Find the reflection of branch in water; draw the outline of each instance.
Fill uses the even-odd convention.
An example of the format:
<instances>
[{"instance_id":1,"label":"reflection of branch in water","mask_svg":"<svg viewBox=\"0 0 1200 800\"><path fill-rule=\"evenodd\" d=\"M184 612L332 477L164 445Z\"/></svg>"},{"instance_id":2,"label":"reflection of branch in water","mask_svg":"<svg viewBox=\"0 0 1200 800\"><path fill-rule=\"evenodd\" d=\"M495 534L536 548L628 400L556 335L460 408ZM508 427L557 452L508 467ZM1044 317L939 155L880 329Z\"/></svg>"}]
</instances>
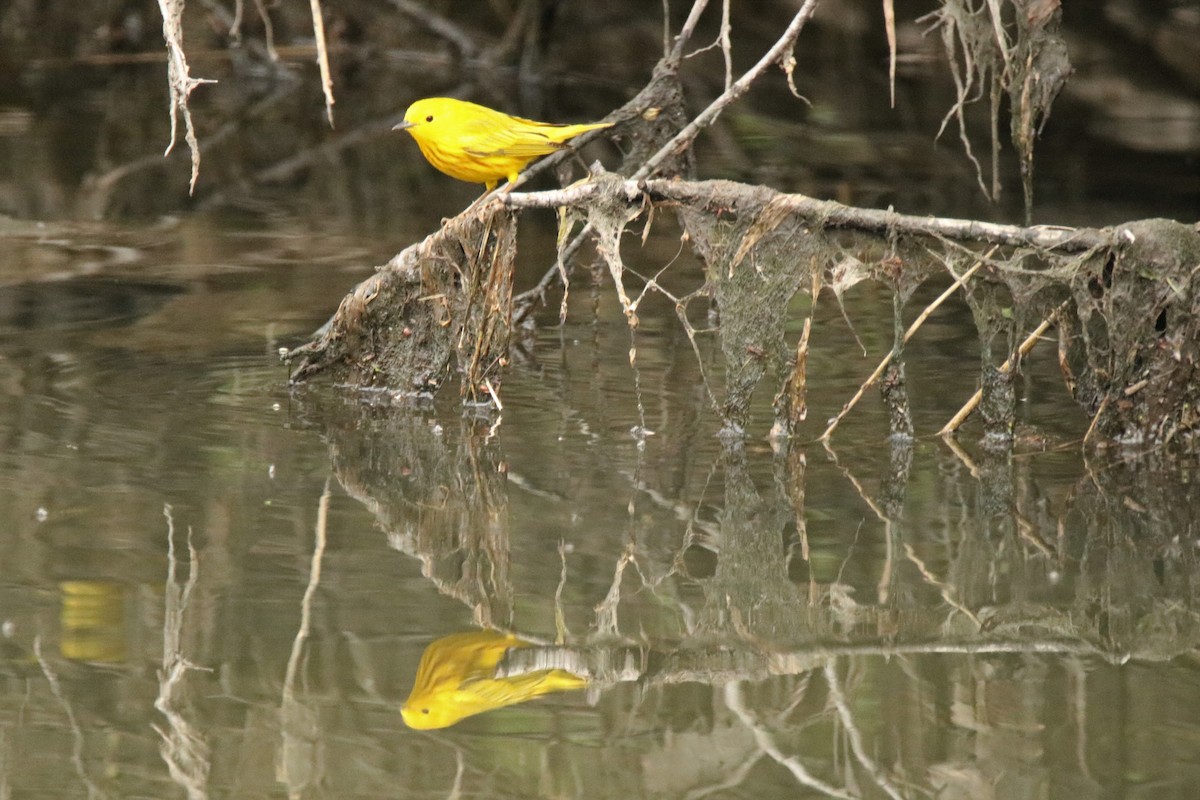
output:
<instances>
[{"instance_id":1,"label":"reflection of branch in water","mask_svg":"<svg viewBox=\"0 0 1200 800\"><path fill-rule=\"evenodd\" d=\"M1017 509L1013 510L1013 518L1019 534L1021 538L1031 543L1042 555L1051 560L1056 560L1056 555L1051 546L1040 538L1036 525Z\"/></svg>"},{"instance_id":2,"label":"reflection of branch in water","mask_svg":"<svg viewBox=\"0 0 1200 800\"><path fill-rule=\"evenodd\" d=\"M824 440L823 445L834 464L849 482L863 501L884 525L886 556L877 585L877 597L880 604L886 603L889 598L894 571L894 532L893 521L867 493L862 485L848 468L841 464L829 440Z\"/></svg>"},{"instance_id":3,"label":"reflection of branch in water","mask_svg":"<svg viewBox=\"0 0 1200 800\"><path fill-rule=\"evenodd\" d=\"M722 540L720 526L712 522L707 522L701 519L701 511L713 480L723 462L723 456L718 456L711 464L702 486L693 505L672 502L656 491L645 489L650 499L663 507L670 508L675 514L676 518L686 523L682 538L674 557L670 574L677 573L688 574L684 567L685 555L694 544L711 552L719 553ZM681 602L680 607L685 616L685 629L690 633L693 629L693 616L690 608Z\"/></svg>"},{"instance_id":4,"label":"reflection of branch in water","mask_svg":"<svg viewBox=\"0 0 1200 800\"><path fill-rule=\"evenodd\" d=\"M981 472L980 468L973 458L958 442L956 438L951 435L942 436L942 441L956 458L965 466L973 478L979 479Z\"/></svg>"},{"instance_id":5,"label":"reflection of branch in water","mask_svg":"<svg viewBox=\"0 0 1200 800\"><path fill-rule=\"evenodd\" d=\"M456 770L453 784L449 793L446 800L458 800L462 797L463 780L465 773L465 759L462 750L456 747L454 750L456 759Z\"/></svg>"},{"instance_id":6,"label":"reflection of branch in water","mask_svg":"<svg viewBox=\"0 0 1200 800\"><path fill-rule=\"evenodd\" d=\"M769 647L753 647L743 641L719 640L704 648L694 647L667 650L628 645L576 645L562 646L536 645L508 650L495 669L493 677L503 679L551 669L568 671L601 688L617 683L636 681L646 686L673 684L685 682L719 684L731 681L756 680L785 675L801 675L833 659L866 656L885 657L934 654L1050 654L1100 658L1110 663L1125 663L1130 654L1107 652L1084 640L1060 639L989 639L948 641L944 637L936 640L898 643L890 639L880 643L815 643L783 652Z\"/></svg>"},{"instance_id":7,"label":"reflection of branch in water","mask_svg":"<svg viewBox=\"0 0 1200 800\"><path fill-rule=\"evenodd\" d=\"M796 529L796 542L789 542L785 559L785 571L791 575L791 565L798 542L801 561L806 565L808 576L808 599L810 604L816 602L819 594L816 578L811 563L811 551L807 528L806 498L807 458L803 447L788 445L786 449L786 458L777 458L774 473L775 482L780 495L787 498L792 512ZM818 291L814 283L813 302L814 308ZM805 320L805 333L808 329L812 312L810 308L810 317ZM798 360L796 371L803 369ZM818 279L814 271L814 282Z\"/></svg>"},{"instance_id":8,"label":"reflection of branch in water","mask_svg":"<svg viewBox=\"0 0 1200 800\"><path fill-rule=\"evenodd\" d=\"M698 528L716 542L721 537L718 523L701 519L699 511L709 484L721 461L719 456L714 462L700 494L700 499L693 505L673 500L654 488L631 472L622 472L623 477L627 477L635 490L650 499L654 505L669 512L679 521Z\"/></svg>"},{"instance_id":9,"label":"reflection of branch in water","mask_svg":"<svg viewBox=\"0 0 1200 800\"><path fill-rule=\"evenodd\" d=\"M73 742L71 762L80 778L88 789L88 796L103 798L107 796L88 775L83 762L84 736L70 703L63 692L57 676L41 652L41 636L36 636L33 643L33 651L53 694L65 711L72 734Z\"/></svg>"},{"instance_id":10,"label":"reflection of branch in water","mask_svg":"<svg viewBox=\"0 0 1200 800\"><path fill-rule=\"evenodd\" d=\"M598 604L595 609L597 615L596 628L601 635L617 636L619 632L618 617L617 613L620 602L621 584L625 568L632 562L636 567L635 546L634 542L628 542L618 561L615 569L612 583L605 599Z\"/></svg>"},{"instance_id":11,"label":"reflection of branch in water","mask_svg":"<svg viewBox=\"0 0 1200 800\"><path fill-rule=\"evenodd\" d=\"M954 596L956 590L954 586L940 580L917 555L909 543L905 543L904 547L906 555L927 582L939 589L944 600L951 606L971 619L977 627L982 627L982 623L976 614L956 600Z\"/></svg>"},{"instance_id":12,"label":"reflection of branch in water","mask_svg":"<svg viewBox=\"0 0 1200 800\"><path fill-rule=\"evenodd\" d=\"M1098 785L1090 771L1087 761L1087 698L1086 687L1087 671L1078 658L1069 658L1064 660L1064 666L1068 679L1068 683L1073 690L1070 705L1074 705L1076 733L1076 756L1081 775L1093 785Z\"/></svg>"},{"instance_id":13,"label":"reflection of branch in water","mask_svg":"<svg viewBox=\"0 0 1200 800\"><path fill-rule=\"evenodd\" d=\"M864 767L876 784L895 800L899 800L903 796L897 789L889 777L875 760L867 753L862 740L862 735L854 720L842 689L835 662L829 660L824 666L824 674L830 695L836 708L839 718L848 735L851 749L859 763Z\"/></svg>"},{"instance_id":14,"label":"reflection of branch in water","mask_svg":"<svg viewBox=\"0 0 1200 800\"><path fill-rule=\"evenodd\" d=\"M792 692L790 700L778 711L777 717L781 720L783 720L790 716L792 713L806 697L812 674L811 672L805 672L800 675Z\"/></svg>"},{"instance_id":15,"label":"reflection of branch in water","mask_svg":"<svg viewBox=\"0 0 1200 800\"><path fill-rule=\"evenodd\" d=\"M567 571L566 556L569 551L568 547L561 539L557 549L561 565L559 582L556 587L554 599L555 631L555 644L565 644L569 632L566 625L562 601L562 594L567 581Z\"/></svg>"},{"instance_id":16,"label":"reflection of branch in water","mask_svg":"<svg viewBox=\"0 0 1200 800\"><path fill-rule=\"evenodd\" d=\"M390 546L419 561L421 572L439 592L464 604L472 611L472 618L482 627L503 627L512 621L514 596L510 565L507 484L499 450L486 444L475 421L464 418L455 451L440 424L423 414L400 413L389 417L382 436L377 428L332 441L330 449L336 477L348 494L360 502L377 518Z\"/></svg>"},{"instance_id":17,"label":"reflection of branch in water","mask_svg":"<svg viewBox=\"0 0 1200 800\"><path fill-rule=\"evenodd\" d=\"M327 539L327 522L330 497L330 479L327 478L318 503L318 515L315 530L315 542L308 583L301 602L301 620L287 665L280 712L282 739L277 768L277 779L286 784L292 796L298 796L304 788L317 782L320 777L320 768L318 726L315 712L296 699L295 686L306 642L311 630L311 614L312 602L320 582L322 561Z\"/></svg>"},{"instance_id":18,"label":"reflection of branch in water","mask_svg":"<svg viewBox=\"0 0 1200 800\"><path fill-rule=\"evenodd\" d=\"M857 795L827 783L812 775L797 757L785 755L779 748L770 732L756 722L745 706L742 695L742 684L738 682L730 682L725 686L724 697L726 705L753 734L757 745L765 754L785 768L802 784L833 797L854 800Z\"/></svg>"},{"instance_id":19,"label":"reflection of branch in water","mask_svg":"<svg viewBox=\"0 0 1200 800\"><path fill-rule=\"evenodd\" d=\"M695 789L684 795L684 800L699 800L712 794L730 789L741 784L749 773L764 757L764 752L751 752L742 763L736 766L726 766L725 771L725 778L713 784Z\"/></svg>"},{"instance_id":20,"label":"reflection of branch in water","mask_svg":"<svg viewBox=\"0 0 1200 800\"><path fill-rule=\"evenodd\" d=\"M881 605L887 603L890 597L892 580L895 572L895 532L892 520L887 520L884 527L885 547L885 560L881 569L876 591L878 601Z\"/></svg>"},{"instance_id":21,"label":"reflection of branch in water","mask_svg":"<svg viewBox=\"0 0 1200 800\"><path fill-rule=\"evenodd\" d=\"M359 690L374 701L382 705L386 703L379 690L380 683L375 677L376 669L371 657L372 653L370 645L363 639L352 631L344 630L340 632L347 645L347 653L351 666L351 671Z\"/></svg>"},{"instance_id":22,"label":"reflection of branch in water","mask_svg":"<svg viewBox=\"0 0 1200 800\"><path fill-rule=\"evenodd\" d=\"M188 797L197 800L208 797L207 787L211 764L208 744L184 712L189 710L185 681L188 670L197 668L183 654L182 637L185 614L199 577L199 557L192 544L192 532L190 526L187 534L188 576L182 587L178 581L174 537L174 524L170 505L163 505L168 528L168 573L164 591L163 654L159 677L159 693L154 705L167 721L167 730L152 725L161 738L160 751L173 780L186 790Z\"/></svg>"}]
</instances>

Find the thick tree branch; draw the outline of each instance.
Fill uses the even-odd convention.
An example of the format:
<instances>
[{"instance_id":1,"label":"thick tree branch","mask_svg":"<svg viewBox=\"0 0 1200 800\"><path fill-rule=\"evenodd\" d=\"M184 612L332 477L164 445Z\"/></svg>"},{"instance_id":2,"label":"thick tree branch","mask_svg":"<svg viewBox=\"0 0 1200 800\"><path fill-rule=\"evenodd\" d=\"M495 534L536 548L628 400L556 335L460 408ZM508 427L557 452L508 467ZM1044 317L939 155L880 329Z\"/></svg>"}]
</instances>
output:
<instances>
[{"instance_id":1,"label":"thick tree branch","mask_svg":"<svg viewBox=\"0 0 1200 800\"><path fill-rule=\"evenodd\" d=\"M1114 233L1108 230L1043 226L1026 227L969 220L900 214L885 210L856 208L831 201L814 199L803 195L776 192L766 187L721 180L702 181L656 180L609 179L577 184L560 190L522 193L516 192L502 195L495 201L513 209L583 207L601 198L623 200L632 206L641 206L645 201L672 202L700 208L731 207L753 196L756 203L769 202L777 212L807 219L827 227L853 228L870 232L889 231L945 237L950 239L1078 252L1114 243Z\"/></svg>"}]
</instances>

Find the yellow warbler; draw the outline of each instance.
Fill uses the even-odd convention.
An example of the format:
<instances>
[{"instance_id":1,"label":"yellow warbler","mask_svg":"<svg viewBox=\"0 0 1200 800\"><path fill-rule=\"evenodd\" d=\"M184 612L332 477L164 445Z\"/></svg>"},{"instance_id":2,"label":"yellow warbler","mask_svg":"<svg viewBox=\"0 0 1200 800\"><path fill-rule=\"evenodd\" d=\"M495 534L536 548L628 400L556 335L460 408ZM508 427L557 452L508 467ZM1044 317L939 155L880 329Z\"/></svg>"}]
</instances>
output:
<instances>
[{"instance_id":1,"label":"yellow warbler","mask_svg":"<svg viewBox=\"0 0 1200 800\"><path fill-rule=\"evenodd\" d=\"M485 184L490 191L502 178L514 183L521 169L536 158L566 147L566 141L587 131L609 127L612 123L560 125L519 118L467 101L441 97L417 100L405 111L404 120L393 130L407 130L416 141L423 155L438 170L458 180Z\"/></svg>"},{"instance_id":2,"label":"yellow warbler","mask_svg":"<svg viewBox=\"0 0 1200 800\"><path fill-rule=\"evenodd\" d=\"M526 701L545 694L582 688L587 685L584 679L560 669L553 669L498 679L493 677L497 666L509 648L531 646L514 636L489 630L450 635L436 640L427 647L418 666L413 688L401 711L405 724L414 729L434 729L448 727L469 716Z\"/></svg>"}]
</instances>

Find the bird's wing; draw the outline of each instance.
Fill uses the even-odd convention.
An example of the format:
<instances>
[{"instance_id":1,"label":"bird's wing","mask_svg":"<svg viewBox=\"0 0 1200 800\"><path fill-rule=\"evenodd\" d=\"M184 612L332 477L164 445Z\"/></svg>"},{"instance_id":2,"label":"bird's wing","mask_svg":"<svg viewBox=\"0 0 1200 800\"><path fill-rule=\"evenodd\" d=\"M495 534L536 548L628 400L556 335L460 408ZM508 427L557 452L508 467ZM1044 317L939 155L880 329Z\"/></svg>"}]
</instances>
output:
<instances>
[{"instance_id":1,"label":"bird's wing","mask_svg":"<svg viewBox=\"0 0 1200 800\"><path fill-rule=\"evenodd\" d=\"M532 158L562 149L566 146L538 130L541 124L513 117L507 117L501 119L487 118L476 120L468 124L465 134L464 151L470 155L480 157L499 157ZM556 126L545 125L552 130Z\"/></svg>"}]
</instances>

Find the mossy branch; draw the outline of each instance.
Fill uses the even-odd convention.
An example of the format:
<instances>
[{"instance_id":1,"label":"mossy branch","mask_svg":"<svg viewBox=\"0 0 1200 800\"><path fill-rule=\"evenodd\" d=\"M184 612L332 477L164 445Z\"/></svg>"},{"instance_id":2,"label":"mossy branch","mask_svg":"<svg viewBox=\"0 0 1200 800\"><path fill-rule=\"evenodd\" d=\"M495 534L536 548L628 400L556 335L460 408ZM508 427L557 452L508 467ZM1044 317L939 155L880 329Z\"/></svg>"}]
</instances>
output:
<instances>
[{"instance_id":1,"label":"mossy branch","mask_svg":"<svg viewBox=\"0 0 1200 800\"><path fill-rule=\"evenodd\" d=\"M770 204L772 214L783 214L831 228L850 228L873 233L888 232L933 236L962 241L1029 247L1066 252L1080 252L1115 243L1120 230L1047 226L1019 226L951 218L899 214L891 211L859 208L797 194L777 192L767 187L727 181L626 180L617 178L578 184L563 189L524 193L514 192L500 196L496 201L511 209L583 207L597 202L602 198L622 198L633 207L646 201L675 203L708 210L726 206Z\"/></svg>"}]
</instances>

